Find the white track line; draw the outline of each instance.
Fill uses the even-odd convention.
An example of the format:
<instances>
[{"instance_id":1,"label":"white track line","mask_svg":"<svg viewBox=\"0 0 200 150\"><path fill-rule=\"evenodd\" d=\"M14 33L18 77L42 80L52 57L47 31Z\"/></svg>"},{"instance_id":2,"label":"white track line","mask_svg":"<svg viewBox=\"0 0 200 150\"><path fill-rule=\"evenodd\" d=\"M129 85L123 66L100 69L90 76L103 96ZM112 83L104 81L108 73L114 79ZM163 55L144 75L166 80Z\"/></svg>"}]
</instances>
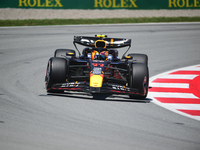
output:
<instances>
[{"instance_id":1,"label":"white track line","mask_svg":"<svg viewBox=\"0 0 200 150\"><path fill-rule=\"evenodd\" d=\"M189 88L189 84L181 83L151 83L151 86L154 87L160 87L173 88Z\"/></svg>"}]
</instances>

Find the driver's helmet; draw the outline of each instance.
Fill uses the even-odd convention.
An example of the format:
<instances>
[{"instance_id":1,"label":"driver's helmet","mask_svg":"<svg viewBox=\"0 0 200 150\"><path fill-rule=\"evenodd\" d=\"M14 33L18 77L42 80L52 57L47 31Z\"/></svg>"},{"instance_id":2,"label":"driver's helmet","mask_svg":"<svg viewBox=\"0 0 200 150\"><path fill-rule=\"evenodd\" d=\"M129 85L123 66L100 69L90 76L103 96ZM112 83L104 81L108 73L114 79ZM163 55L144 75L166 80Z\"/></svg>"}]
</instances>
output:
<instances>
[{"instance_id":1,"label":"driver's helmet","mask_svg":"<svg viewBox=\"0 0 200 150\"><path fill-rule=\"evenodd\" d=\"M107 51L103 51L101 52L100 53L100 58L99 59L102 60L107 60L108 56L108 52ZM93 51L92 54L92 60L98 59L98 58L99 56L99 52L97 51Z\"/></svg>"},{"instance_id":2,"label":"driver's helmet","mask_svg":"<svg viewBox=\"0 0 200 150\"><path fill-rule=\"evenodd\" d=\"M107 60L108 56L108 51L103 51L101 52L100 53L100 59L105 60Z\"/></svg>"},{"instance_id":3,"label":"driver's helmet","mask_svg":"<svg viewBox=\"0 0 200 150\"><path fill-rule=\"evenodd\" d=\"M92 58L91 56L92 60L93 60L97 59L99 55L99 52L97 51L93 51L92 54Z\"/></svg>"}]
</instances>

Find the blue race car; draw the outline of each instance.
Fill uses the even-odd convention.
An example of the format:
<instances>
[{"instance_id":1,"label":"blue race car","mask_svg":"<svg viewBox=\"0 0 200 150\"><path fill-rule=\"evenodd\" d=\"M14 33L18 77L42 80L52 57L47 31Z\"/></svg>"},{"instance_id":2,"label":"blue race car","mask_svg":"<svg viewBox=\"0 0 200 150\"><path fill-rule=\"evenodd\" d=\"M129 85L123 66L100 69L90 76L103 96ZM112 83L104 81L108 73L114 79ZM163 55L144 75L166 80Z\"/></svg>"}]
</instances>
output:
<instances>
[{"instance_id":1,"label":"blue race car","mask_svg":"<svg viewBox=\"0 0 200 150\"><path fill-rule=\"evenodd\" d=\"M130 96L130 98L145 99L148 93L149 83L148 56L144 54L139 54L133 53L126 55L131 46L131 39L117 38L109 38L105 35L95 35L95 37L81 36L74 36L74 40L73 43L78 53L78 56L76 56L76 51L71 49L59 49L55 50L54 57L51 57L48 62L45 80L45 83L47 92L52 92L77 91L89 93L95 97L93 98L104 95L106 99L106 97L113 94L125 94ZM118 56L118 52L117 48L121 48L124 47L128 47L121 59ZM81 45L85 47L82 51L82 55L77 47L77 44Z\"/></svg>"}]
</instances>

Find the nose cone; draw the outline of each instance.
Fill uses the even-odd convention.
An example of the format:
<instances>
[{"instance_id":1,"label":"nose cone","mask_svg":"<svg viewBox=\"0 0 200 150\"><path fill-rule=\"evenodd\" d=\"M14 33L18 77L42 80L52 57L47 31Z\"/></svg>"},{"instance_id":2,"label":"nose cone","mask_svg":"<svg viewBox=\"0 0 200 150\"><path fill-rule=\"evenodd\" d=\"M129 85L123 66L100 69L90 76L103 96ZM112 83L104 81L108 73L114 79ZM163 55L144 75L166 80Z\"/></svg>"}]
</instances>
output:
<instances>
[{"instance_id":1,"label":"nose cone","mask_svg":"<svg viewBox=\"0 0 200 150\"><path fill-rule=\"evenodd\" d=\"M102 87L103 79L104 74L103 76L103 74L99 75L97 75L91 74L90 77L90 87L93 87L98 88Z\"/></svg>"}]
</instances>

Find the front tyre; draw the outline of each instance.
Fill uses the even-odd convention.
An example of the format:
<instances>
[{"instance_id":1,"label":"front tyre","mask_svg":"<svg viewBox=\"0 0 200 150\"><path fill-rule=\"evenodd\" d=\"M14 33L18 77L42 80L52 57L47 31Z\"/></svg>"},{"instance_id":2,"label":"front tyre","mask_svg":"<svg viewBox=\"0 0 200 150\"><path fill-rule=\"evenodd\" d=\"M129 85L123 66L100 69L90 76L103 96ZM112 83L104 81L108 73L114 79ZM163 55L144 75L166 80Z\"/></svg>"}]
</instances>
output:
<instances>
[{"instance_id":1,"label":"front tyre","mask_svg":"<svg viewBox=\"0 0 200 150\"><path fill-rule=\"evenodd\" d=\"M146 65L146 64L139 63L137 64L132 64L132 76L130 80L130 87L133 88L138 89L139 91L139 93L133 94L129 94L130 98L135 99L145 99L148 93L149 83L149 71L147 66Z\"/></svg>"},{"instance_id":2,"label":"front tyre","mask_svg":"<svg viewBox=\"0 0 200 150\"><path fill-rule=\"evenodd\" d=\"M67 64L67 60L62 58L52 57L51 59L50 57L47 67L45 81L46 88L47 92L65 92L62 90L58 90L60 91L53 89L52 90L52 86L57 83L65 83L66 81L67 70L68 70Z\"/></svg>"}]
</instances>

